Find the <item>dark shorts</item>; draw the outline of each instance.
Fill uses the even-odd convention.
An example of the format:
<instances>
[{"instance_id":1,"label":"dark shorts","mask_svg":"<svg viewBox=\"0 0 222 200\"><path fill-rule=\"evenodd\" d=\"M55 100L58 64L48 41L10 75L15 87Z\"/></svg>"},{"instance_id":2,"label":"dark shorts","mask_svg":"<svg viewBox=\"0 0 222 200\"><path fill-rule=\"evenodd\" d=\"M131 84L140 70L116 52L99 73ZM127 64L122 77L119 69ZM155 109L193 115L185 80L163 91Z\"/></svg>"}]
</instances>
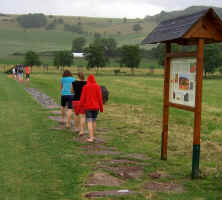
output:
<instances>
[{"instance_id":1,"label":"dark shorts","mask_svg":"<svg viewBox=\"0 0 222 200\"><path fill-rule=\"evenodd\" d=\"M98 111L96 110L86 110L85 112L86 116L86 120L87 122L92 121L96 121L98 115Z\"/></svg>"},{"instance_id":2,"label":"dark shorts","mask_svg":"<svg viewBox=\"0 0 222 200\"><path fill-rule=\"evenodd\" d=\"M67 109L72 109L72 105L73 95L65 95L61 96L61 106L63 107L67 106L69 108Z\"/></svg>"},{"instance_id":3,"label":"dark shorts","mask_svg":"<svg viewBox=\"0 0 222 200\"><path fill-rule=\"evenodd\" d=\"M26 79L30 78L30 74L26 74Z\"/></svg>"}]
</instances>

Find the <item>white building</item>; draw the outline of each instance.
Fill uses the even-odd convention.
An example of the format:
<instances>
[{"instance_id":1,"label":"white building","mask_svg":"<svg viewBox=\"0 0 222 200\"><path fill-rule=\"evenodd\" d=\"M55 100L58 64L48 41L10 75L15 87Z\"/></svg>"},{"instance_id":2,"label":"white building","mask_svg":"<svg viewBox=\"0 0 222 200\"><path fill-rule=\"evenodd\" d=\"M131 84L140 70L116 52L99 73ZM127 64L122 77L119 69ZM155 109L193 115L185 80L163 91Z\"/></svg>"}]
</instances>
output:
<instances>
[{"instance_id":1,"label":"white building","mask_svg":"<svg viewBox=\"0 0 222 200\"><path fill-rule=\"evenodd\" d=\"M72 53L73 57L76 58L83 58L84 56L84 54L82 53Z\"/></svg>"}]
</instances>

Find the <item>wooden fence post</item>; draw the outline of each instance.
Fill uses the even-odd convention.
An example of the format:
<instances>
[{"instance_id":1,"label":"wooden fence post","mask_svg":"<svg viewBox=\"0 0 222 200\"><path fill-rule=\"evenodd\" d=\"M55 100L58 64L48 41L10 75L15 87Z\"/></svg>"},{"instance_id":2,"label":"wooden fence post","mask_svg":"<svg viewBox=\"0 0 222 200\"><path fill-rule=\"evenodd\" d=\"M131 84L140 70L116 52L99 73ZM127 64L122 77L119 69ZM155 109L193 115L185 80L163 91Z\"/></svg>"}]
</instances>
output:
<instances>
[{"instance_id":1,"label":"wooden fence post","mask_svg":"<svg viewBox=\"0 0 222 200\"><path fill-rule=\"evenodd\" d=\"M165 61L165 65L164 82L164 91L163 108L163 114L162 131L162 136L161 153L161 160L167 160L167 154L168 136L168 124L169 100L169 93L170 69L170 61L171 61L170 57L167 57L168 54L171 53L171 43L166 43L166 48Z\"/></svg>"},{"instance_id":2,"label":"wooden fence post","mask_svg":"<svg viewBox=\"0 0 222 200\"><path fill-rule=\"evenodd\" d=\"M199 169L200 149L200 133L201 119L201 115L202 95L202 86L203 72L203 68L204 48L204 39L200 39L198 40L197 61L196 81L196 85L195 110L194 127L193 144L193 148L192 167L192 178L194 179L199 177Z\"/></svg>"}]
</instances>

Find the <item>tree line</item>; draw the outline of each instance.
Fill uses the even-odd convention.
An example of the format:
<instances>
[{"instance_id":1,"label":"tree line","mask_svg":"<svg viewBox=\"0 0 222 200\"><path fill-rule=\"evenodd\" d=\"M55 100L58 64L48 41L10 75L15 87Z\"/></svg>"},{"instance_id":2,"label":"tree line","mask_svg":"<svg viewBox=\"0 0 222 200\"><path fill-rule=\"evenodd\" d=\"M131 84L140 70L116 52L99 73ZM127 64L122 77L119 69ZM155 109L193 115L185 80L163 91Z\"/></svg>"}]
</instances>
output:
<instances>
[{"instance_id":1,"label":"tree line","mask_svg":"<svg viewBox=\"0 0 222 200\"><path fill-rule=\"evenodd\" d=\"M54 54L53 62L56 67L62 69L66 66L71 66L73 63L73 57L72 52L82 52L84 55L84 57L87 61L87 69L93 68L97 68L97 69L105 67L109 62L111 58L118 58L121 67L122 66L130 67L133 73L134 68L138 68L142 57L141 56L141 50L139 45L124 45L121 47L117 47L117 42L112 38L97 38L91 43L86 47L86 40L82 37L77 37L72 42L72 50L58 51ZM40 59L37 53L32 51L28 51L25 55L25 64L32 66L41 64Z\"/></svg>"},{"instance_id":2,"label":"tree line","mask_svg":"<svg viewBox=\"0 0 222 200\"><path fill-rule=\"evenodd\" d=\"M39 13L35 14L33 14L21 15L16 18L17 21L20 26L25 29L32 28L40 28L45 27L46 30L51 30L55 29L58 24L63 24L64 26L64 31L81 34L86 34L89 32L85 32L83 29L82 22L80 21L80 17L76 24L68 24L64 22L63 18L59 18L57 20L56 18L50 22L48 22L48 17L43 14ZM143 28L142 26L139 22L132 25L132 30L136 32L138 32L142 30ZM127 23L127 19L125 17L123 20L123 23ZM49 18L53 18L53 16L49 16Z\"/></svg>"},{"instance_id":3,"label":"tree line","mask_svg":"<svg viewBox=\"0 0 222 200\"><path fill-rule=\"evenodd\" d=\"M165 44L160 44L153 48L149 50L143 49L138 45L124 45L119 48L115 39L111 38L102 38L101 36L97 36L88 46L86 46L87 40L83 37L78 37L72 40L72 47L70 51L59 51L55 53L53 61L55 65L59 68L64 68L64 66L71 66L73 63L73 59L72 52L80 52L84 53L85 58L87 61L87 68L96 68L98 69L106 66L112 58L116 58L121 66L125 66L130 68L133 74L134 69L139 67L142 58L154 59L158 61L159 67L164 65ZM222 44L212 44L210 45L206 45L204 51L204 72L206 78L207 74L214 73L217 69L222 73ZM38 56L36 52L31 51L26 53L25 58L25 62L30 65L40 65L40 61ZM172 45L172 52L185 51L194 51L196 47L190 46L186 46Z\"/></svg>"}]
</instances>

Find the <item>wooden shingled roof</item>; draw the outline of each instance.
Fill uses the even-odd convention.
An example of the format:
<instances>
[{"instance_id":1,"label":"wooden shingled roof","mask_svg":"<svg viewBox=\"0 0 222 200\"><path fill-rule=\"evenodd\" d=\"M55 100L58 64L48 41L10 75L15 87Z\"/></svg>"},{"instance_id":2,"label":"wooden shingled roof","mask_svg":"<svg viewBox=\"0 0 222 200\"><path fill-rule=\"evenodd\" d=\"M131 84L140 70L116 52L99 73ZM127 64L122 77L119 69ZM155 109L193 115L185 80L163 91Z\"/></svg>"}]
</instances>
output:
<instances>
[{"instance_id":1,"label":"wooden shingled roof","mask_svg":"<svg viewBox=\"0 0 222 200\"><path fill-rule=\"evenodd\" d=\"M176 43L184 45L189 45L196 44L198 38L205 39L205 43L222 42L222 22L220 18L212 8L205 10L193 14L172 19L161 22L142 42L142 44L150 44L170 42Z\"/></svg>"}]
</instances>

